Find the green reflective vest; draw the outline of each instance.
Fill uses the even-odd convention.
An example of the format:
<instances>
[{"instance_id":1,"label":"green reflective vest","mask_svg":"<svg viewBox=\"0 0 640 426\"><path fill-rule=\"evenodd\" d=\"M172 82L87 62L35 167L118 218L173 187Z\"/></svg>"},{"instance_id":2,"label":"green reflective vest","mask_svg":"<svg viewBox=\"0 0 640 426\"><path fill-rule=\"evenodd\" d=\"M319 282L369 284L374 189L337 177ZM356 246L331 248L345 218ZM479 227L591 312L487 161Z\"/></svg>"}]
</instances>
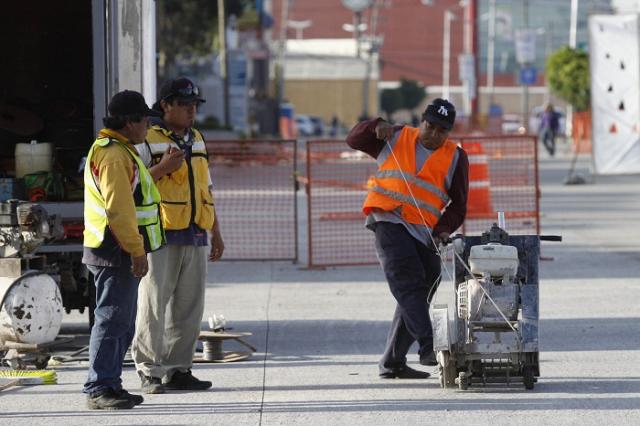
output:
<instances>
[{"instance_id":1,"label":"green reflective vest","mask_svg":"<svg viewBox=\"0 0 640 426\"><path fill-rule=\"evenodd\" d=\"M129 153L137 166L138 178L133 193L138 229L143 238L145 251L150 252L157 250L165 243L165 234L161 223L159 207L161 199L160 194L148 170L137 155L132 152L124 143L112 138L100 138L95 141L87 156L84 172L84 184L85 188L84 205L84 246L94 248L100 247L104 238L105 230L108 225L108 219L105 207L105 201L97 185L90 166L93 154L96 146L104 147L115 142Z\"/></svg>"}]
</instances>

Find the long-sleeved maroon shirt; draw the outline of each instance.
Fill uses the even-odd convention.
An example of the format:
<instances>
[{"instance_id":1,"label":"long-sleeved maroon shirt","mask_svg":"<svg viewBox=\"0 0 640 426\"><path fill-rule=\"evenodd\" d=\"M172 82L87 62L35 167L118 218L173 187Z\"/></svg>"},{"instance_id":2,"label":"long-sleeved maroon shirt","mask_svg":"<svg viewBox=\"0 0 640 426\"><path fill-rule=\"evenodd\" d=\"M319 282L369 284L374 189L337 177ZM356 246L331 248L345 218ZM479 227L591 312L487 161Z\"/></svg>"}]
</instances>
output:
<instances>
[{"instance_id":1,"label":"long-sleeved maroon shirt","mask_svg":"<svg viewBox=\"0 0 640 426\"><path fill-rule=\"evenodd\" d=\"M435 227L432 234L438 235L442 232L452 233L461 226L464 221L467 209L468 181L468 169L469 167L468 158L464 150L458 147L459 153L458 161L452 179L448 194L450 201ZM366 120L359 123L351 130L346 139L347 144L352 148L363 152L376 159L385 146L386 142L376 138L375 129L378 123L384 119L376 118L370 120ZM404 126L395 126L394 131L400 130Z\"/></svg>"}]
</instances>

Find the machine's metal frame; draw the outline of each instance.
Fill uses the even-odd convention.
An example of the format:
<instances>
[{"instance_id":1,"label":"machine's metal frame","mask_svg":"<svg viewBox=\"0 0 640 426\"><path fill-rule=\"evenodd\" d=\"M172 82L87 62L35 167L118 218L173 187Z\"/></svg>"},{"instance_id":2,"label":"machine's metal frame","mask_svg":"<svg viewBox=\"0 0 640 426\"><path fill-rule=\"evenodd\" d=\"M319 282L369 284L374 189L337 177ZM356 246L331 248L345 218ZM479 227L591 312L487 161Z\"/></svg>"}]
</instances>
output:
<instances>
[{"instance_id":1,"label":"machine's metal frame","mask_svg":"<svg viewBox=\"0 0 640 426\"><path fill-rule=\"evenodd\" d=\"M469 274L467 266L471 247L484 243L480 236L460 237L464 243L464 248L454 262L454 298L446 304L434 305L432 309L432 320L434 331L434 349L437 353L440 375L440 383L442 387L452 387L456 385L463 390L475 383L523 383L526 389L532 389L540 374L539 363L538 323L539 319L539 285L538 274L540 247L540 237L536 235L525 235L521 236L509 236L509 245L517 247L519 263L516 279L520 284L520 306L517 320L493 322L473 322L459 317L457 311L457 295L459 285L465 281ZM482 333L485 337L492 336L491 342L482 342L476 337Z\"/></svg>"}]
</instances>

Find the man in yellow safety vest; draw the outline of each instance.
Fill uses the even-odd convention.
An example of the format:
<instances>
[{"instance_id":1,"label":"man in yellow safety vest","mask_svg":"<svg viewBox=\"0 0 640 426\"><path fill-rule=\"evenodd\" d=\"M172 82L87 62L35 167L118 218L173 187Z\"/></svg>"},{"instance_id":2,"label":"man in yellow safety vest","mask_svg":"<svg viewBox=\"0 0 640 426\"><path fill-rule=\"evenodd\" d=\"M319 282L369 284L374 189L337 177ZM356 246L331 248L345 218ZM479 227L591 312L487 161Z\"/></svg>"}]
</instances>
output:
<instances>
[{"instance_id":1,"label":"man in yellow safety vest","mask_svg":"<svg viewBox=\"0 0 640 426\"><path fill-rule=\"evenodd\" d=\"M149 394L163 393L167 390L205 390L211 387L212 382L198 379L190 372L202 321L207 270L207 260L216 261L223 255L224 245L215 211L207 152L202 134L193 127L197 106L205 101L200 95L198 88L189 78L170 79L162 85L154 109L162 112L162 118L150 128L145 144L138 146L138 151L156 181L162 200L161 205L162 219L167 238L167 246L149 255L150 273L141 281L135 337L133 342L132 353L141 382L142 391ZM163 155L178 155L182 157L180 167L169 174L158 164Z\"/></svg>"},{"instance_id":2,"label":"man in yellow safety vest","mask_svg":"<svg viewBox=\"0 0 640 426\"><path fill-rule=\"evenodd\" d=\"M104 125L87 156L84 172L84 244L83 260L94 277L96 293L95 321L91 331L89 350L89 374L83 390L88 396L88 407L92 409L128 409L143 402L142 396L130 394L122 388L121 372L123 360L134 334L138 283L148 270L146 253L156 251L166 242L160 218L160 195L149 172L140 159L134 145L144 142L150 117L158 114L148 108L142 95L138 92L126 90L114 95L108 106L108 116L104 120ZM164 167L173 168L169 161L166 156L162 161Z\"/></svg>"}]
</instances>

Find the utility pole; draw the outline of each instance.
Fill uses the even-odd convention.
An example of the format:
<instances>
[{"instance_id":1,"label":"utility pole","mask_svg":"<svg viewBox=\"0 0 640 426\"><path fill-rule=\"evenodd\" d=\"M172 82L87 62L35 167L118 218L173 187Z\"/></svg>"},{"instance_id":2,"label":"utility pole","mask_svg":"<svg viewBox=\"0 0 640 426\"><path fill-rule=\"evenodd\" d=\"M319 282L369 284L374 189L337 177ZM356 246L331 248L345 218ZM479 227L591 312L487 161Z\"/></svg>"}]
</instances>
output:
<instances>
[{"instance_id":1,"label":"utility pole","mask_svg":"<svg viewBox=\"0 0 640 426\"><path fill-rule=\"evenodd\" d=\"M471 58L470 62L474 62L472 56L472 40L473 42L471 23L471 0L464 0L460 3L463 7L463 51L467 58ZM463 110L470 120L472 114L471 109L472 87L473 83L470 79L475 76L475 70L467 79L463 81Z\"/></svg>"},{"instance_id":2,"label":"utility pole","mask_svg":"<svg viewBox=\"0 0 640 426\"><path fill-rule=\"evenodd\" d=\"M361 48L360 44L361 38L361 31L364 31L362 20L362 12L366 9L370 7L375 0L341 0L343 6L350 10L354 13L353 18L353 28L356 47L356 58L361 60ZM362 113L364 116L368 116L369 89L369 81L370 75L372 47L369 48L369 58L364 58L365 66L365 77L363 83L363 104ZM348 25L344 25L343 29L350 31ZM371 33L375 33L376 28L374 28ZM374 20L373 24L375 27L376 23ZM377 20L377 10L376 12L376 22Z\"/></svg>"},{"instance_id":3,"label":"utility pole","mask_svg":"<svg viewBox=\"0 0 640 426\"><path fill-rule=\"evenodd\" d=\"M528 129L529 101L529 89L528 84L524 83L523 86L522 106L523 118L523 127ZM529 7L529 0L523 0L523 26L525 31L528 31L529 23L529 15L528 11ZM521 65L521 69L525 69L529 67L531 63L524 63Z\"/></svg>"},{"instance_id":4,"label":"utility pole","mask_svg":"<svg viewBox=\"0 0 640 426\"><path fill-rule=\"evenodd\" d=\"M478 0L467 0L465 11L466 26L468 27L468 39L466 53L471 54L473 59L473 81L467 83L467 95L469 99L469 119L472 126L478 123L477 119L479 100L479 89L478 48L478 30L477 26L478 16Z\"/></svg>"},{"instance_id":5,"label":"utility pole","mask_svg":"<svg viewBox=\"0 0 640 426\"><path fill-rule=\"evenodd\" d=\"M570 27L570 33L569 46L573 49L575 49L577 44L577 18L578 12L579 0L572 0L571 3Z\"/></svg>"},{"instance_id":6,"label":"utility pole","mask_svg":"<svg viewBox=\"0 0 640 426\"><path fill-rule=\"evenodd\" d=\"M291 0L281 0L281 12L279 41L278 58L275 71L276 77L275 75L277 109L279 110L283 100L284 94L284 74L286 50L287 34L287 25Z\"/></svg>"},{"instance_id":7,"label":"utility pole","mask_svg":"<svg viewBox=\"0 0 640 426\"><path fill-rule=\"evenodd\" d=\"M578 16L579 0L572 0L571 3L570 28L569 46L573 49L575 49L577 45L577 20ZM567 107L567 111L565 123L565 131L567 137L571 137L573 132L573 106L569 104Z\"/></svg>"},{"instance_id":8,"label":"utility pole","mask_svg":"<svg viewBox=\"0 0 640 426\"><path fill-rule=\"evenodd\" d=\"M356 56L359 60L361 57L361 36L360 29L362 22L362 11L355 11L353 16L354 24L354 38L356 46Z\"/></svg>"},{"instance_id":9,"label":"utility pole","mask_svg":"<svg viewBox=\"0 0 640 426\"><path fill-rule=\"evenodd\" d=\"M450 10L446 9L444 13L443 49L442 90L442 96L445 100L450 98L450 70L449 72L450 64L451 21L455 19L455 15Z\"/></svg>"},{"instance_id":10,"label":"utility pole","mask_svg":"<svg viewBox=\"0 0 640 426\"><path fill-rule=\"evenodd\" d=\"M494 103L494 74L495 52L495 41L496 7L496 0L490 0L489 5L488 32L487 64L487 86L489 94L489 107Z\"/></svg>"},{"instance_id":11,"label":"utility pole","mask_svg":"<svg viewBox=\"0 0 640 426\"><path fill-rule=\"evenodd\" d=\"M376 37L377 28L379 13L379 0L373 0L372 8L370 32L370 42L368 56L366 59L366 71L363 86L363 102L362 117L369 117L370 83L370 78L372 67L373 58L377 51L378 47L378 43Z\"/></svg>"},{"instance_id":12,"label":"utility pole","mask_svg":"<svg viewBox=\"0 0 640 426\"><path fill-rule=\"evenodd\" d=\"M229 114L229 90L228 67L227 45L226 34L226 15L224 4L224 0L218 0L218 26L220 42L220 55L221 77L223 81L223 96L224 118L224 123L227 128L230 125Z\"/></svg>"}]
</instances>

